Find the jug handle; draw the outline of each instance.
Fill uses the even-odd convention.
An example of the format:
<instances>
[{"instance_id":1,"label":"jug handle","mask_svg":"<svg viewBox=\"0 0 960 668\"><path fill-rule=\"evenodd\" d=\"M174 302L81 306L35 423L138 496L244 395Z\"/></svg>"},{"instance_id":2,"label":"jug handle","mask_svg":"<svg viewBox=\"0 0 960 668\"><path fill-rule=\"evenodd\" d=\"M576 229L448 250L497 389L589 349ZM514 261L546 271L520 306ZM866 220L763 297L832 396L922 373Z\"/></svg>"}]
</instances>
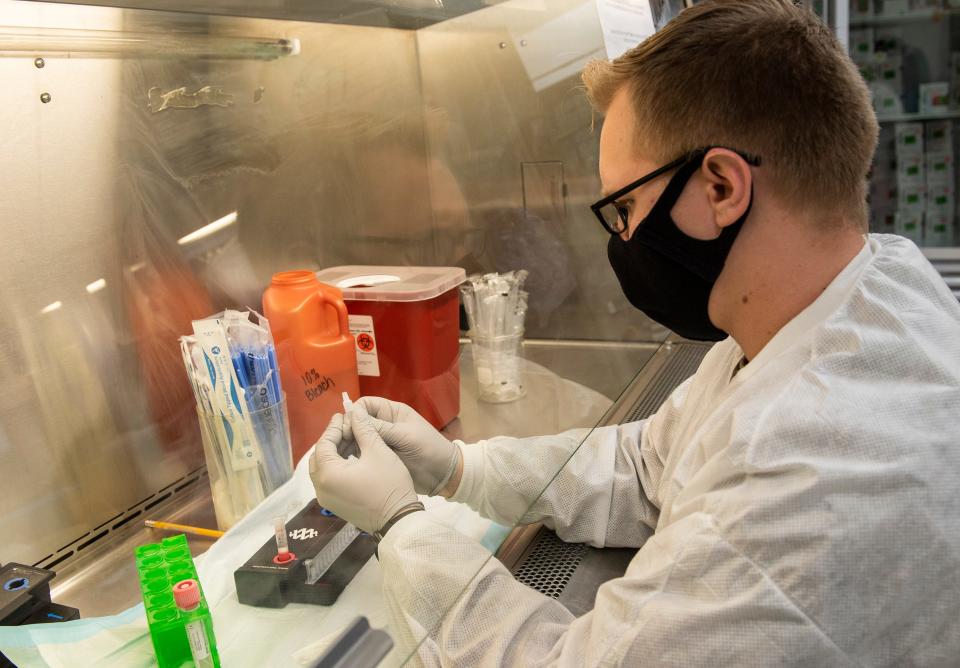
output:
<instances>
[{"instance_id":1,"label":"jug handle","mask_svg":"<svg viewBox=\"0 0 960 668\"><path fill-rule=\"evenodd\" d=\"M335 301L330 299L327 293L320 291L319 294L323 303L332 306L336 309L338 315L339 329L340 336L349 336L349 331L348 312L344 303L340 300Z\"/></svg>"}]
</instances>

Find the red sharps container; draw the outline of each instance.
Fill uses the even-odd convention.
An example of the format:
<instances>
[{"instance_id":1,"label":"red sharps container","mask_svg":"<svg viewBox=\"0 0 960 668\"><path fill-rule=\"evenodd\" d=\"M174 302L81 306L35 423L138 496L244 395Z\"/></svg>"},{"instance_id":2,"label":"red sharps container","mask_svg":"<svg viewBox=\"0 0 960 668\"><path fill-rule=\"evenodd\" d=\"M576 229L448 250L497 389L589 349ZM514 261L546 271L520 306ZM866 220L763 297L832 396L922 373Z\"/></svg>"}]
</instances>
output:
<instances>
[{"instance_id":1,"label":"red sharps container","mask_svg":"<svg viewBox=\"0 0 960 668\"><path fill-rule=\"evenodd\" d=\"M459 297L457 288L466 278L462 268L446 267L339 266L318 272L318 280L341 289L349 315L349 327L355 343L361 394L383 397L408 404L439 430L458 416L460 404L459 343Z\"/></svg>"}]
</instances>

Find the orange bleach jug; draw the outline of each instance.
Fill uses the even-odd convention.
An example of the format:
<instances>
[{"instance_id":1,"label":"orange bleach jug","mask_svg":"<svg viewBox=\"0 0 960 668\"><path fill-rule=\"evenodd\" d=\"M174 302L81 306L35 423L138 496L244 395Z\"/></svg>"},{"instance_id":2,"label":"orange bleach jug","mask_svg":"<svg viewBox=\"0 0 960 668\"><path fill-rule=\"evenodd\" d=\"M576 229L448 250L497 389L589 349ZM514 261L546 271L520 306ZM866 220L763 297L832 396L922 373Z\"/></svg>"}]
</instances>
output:
<instances>
[{"instance_id":1,"label":"orange bleach jug","mask_svg":"<svg viewBox=\"0 0 960 668\"><path fill-rule=\"evenodd\" d=\"M354 338L350 335L347 310L340 289L319 282L314 272L303 270L276 273L263 297L263 310L270 324L275 343L282 386L286 392L293 458L296 463L322 435L333 415L342 411L342 393L346 392L352 400L360 397Z\"/></svg>"}]
</instances>

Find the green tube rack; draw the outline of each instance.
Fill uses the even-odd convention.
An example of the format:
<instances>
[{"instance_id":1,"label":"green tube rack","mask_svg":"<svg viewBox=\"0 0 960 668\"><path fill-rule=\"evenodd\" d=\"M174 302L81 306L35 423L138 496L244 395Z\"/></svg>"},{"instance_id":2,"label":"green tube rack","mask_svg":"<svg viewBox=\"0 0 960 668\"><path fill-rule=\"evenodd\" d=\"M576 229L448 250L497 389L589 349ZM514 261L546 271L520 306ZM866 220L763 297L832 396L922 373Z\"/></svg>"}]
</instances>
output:
<instances>
[{"instance_id":1,"label":"green tube rack","mask_svg":"<svg viewBox=\"0 0 960 668\"><path fill-rule=\"evenodd\" d=\"M190 666L194 664L185 626L189 622L201 618L205 630L210 651L209 665L219 668L220 662L215 640L212 618L201 586L199 607L189 612L179 609L174 602L173 586L182 580L193 579L199 581L185 534L164 538L160 543L142 545L135 549L135 557L148 625L159 668Z\"/></svg>"}]
</instances>

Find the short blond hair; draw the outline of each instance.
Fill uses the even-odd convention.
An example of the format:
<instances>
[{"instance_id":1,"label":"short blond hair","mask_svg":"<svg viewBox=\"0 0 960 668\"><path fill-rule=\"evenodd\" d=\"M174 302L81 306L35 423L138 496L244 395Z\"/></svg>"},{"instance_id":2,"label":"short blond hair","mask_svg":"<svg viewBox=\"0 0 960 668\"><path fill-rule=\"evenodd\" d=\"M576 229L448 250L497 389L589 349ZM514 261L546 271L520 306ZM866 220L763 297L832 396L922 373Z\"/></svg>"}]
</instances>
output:
<instances>
[{"instance_id":1,"label":"short blond hair","mask_svg":"<svg viewBox=\"0 0 960 668\"><path fill-rule=\"evenodd\" d=\"M866 183L877 141L878 125L866 84L834 34L812 12L787 0L709 0L685 10L644 42L613 61L593 61L584 69L583 78L591 104L602 113L623 85L628 85L636 118L638 147L663 163L701 146L720 145L760 156L778 195L788 204L809 211L840 211L866 226Z\"/></svg>"}]
</instances>

